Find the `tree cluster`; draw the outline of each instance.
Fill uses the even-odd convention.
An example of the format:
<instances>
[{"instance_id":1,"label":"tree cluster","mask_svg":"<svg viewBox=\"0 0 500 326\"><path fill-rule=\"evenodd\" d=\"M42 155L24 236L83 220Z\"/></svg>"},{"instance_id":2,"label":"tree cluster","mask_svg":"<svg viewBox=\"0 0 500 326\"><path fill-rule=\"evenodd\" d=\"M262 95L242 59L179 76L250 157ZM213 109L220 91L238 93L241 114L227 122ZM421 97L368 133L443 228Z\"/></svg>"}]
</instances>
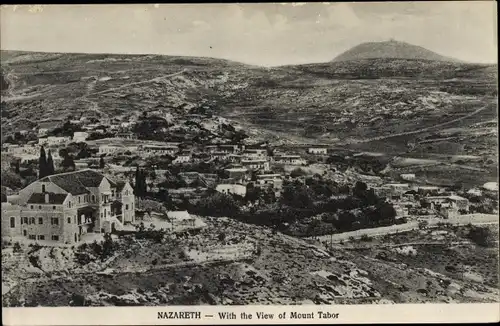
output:
<instances>
[{"instance_id":1,"label":"tree cluster","mask_svg":"<svg viewBox=\"0 0 500 326\"><path fill-rule=\"evenodd\" d=\"M42 146L40 150L38 178L40 179L54 174L55 173L55 169L51 151L49 150L47 155L43 146Z\"/></svg>"}]
</instances>

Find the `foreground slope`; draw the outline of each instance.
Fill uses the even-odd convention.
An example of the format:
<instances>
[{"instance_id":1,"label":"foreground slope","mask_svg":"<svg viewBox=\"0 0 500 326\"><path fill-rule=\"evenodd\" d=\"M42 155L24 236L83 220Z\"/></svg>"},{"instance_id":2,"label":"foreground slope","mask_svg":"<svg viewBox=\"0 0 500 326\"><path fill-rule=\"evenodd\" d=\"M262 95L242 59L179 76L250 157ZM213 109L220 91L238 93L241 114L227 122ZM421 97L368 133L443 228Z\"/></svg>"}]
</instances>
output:
<instances>
[{"instance_id":1,"label":"foreground slope","mask_svg":"<svg viewBox=\"0 0 500 326\"><path fill-rule=\"evenodd\" d=\"M91 262L83 258L94 255L89 246L72 249L29 247L21 249L24 253L12 252L12 248L2 249L3 283L3 306L56 306L79 305L102 306L221 304L353 304L379 303L498 302L498 274L494 271L498 263L498 247L481 247L466 239L467 228L445 226L435 229L412 232L338 245L329 252L317 244L312 244L254 225L249 225L223 218L205 219L207 226L200 234L183 237L168 237L160 243L131 236L115 240L114 256L104 261L95 259ZM214 250L211 258L205 255L209 250ZM222 229L226 235L222 241L220 235Z\"/></svg>"}]
</instances>

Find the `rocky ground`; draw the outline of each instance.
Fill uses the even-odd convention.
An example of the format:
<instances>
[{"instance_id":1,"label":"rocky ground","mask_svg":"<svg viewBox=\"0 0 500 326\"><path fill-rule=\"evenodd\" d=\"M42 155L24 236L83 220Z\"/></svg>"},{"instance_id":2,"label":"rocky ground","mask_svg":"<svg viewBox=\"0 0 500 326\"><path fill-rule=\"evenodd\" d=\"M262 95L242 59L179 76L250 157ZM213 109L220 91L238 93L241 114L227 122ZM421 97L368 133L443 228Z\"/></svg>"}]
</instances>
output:
<instances>
[{"instance_id":1,"label":"rocky ground","mask_svg":"<svg viewBox=\"0 0 500 326\"><path fill-rule=\"evenodd\" d=\"M47 306L88 305L95 306L118 305L138 305L241 304L295 304L457 302L498 302L498 247L492 248L479 247L465 238L463 229L446 227L429 231L419 231L338 245L330 250L292 237L274 233L268 229L220 218L206 219L207 227L197 234L178 236L169 235L162 241L137 239L132 235L113 239L117 249L103 261L95 257L88 263L80 255L92 258L93 252L88 248L49 248L23 247L14 249L8 245L2 251L3 279L3 306Z\"/></svg>"}]
</instances>

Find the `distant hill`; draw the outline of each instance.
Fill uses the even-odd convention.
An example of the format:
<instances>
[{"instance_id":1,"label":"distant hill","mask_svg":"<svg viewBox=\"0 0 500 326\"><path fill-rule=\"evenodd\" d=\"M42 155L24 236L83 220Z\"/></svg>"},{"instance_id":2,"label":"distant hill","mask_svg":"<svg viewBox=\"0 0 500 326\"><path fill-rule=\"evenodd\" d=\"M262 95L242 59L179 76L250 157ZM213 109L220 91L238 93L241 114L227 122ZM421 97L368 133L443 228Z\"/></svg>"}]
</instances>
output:
<instances>
[{"instance_id":1,"label":"distant hill","mask_svg":"<svg viewBox=\"0 0 500 326\"><path fill-rule=\"evenodd\" d=\"M420 46L413 45L405 42L390 40L392 41L376 42L368 42L360 44L344 52L332 60L333 62L350 61L369 59L385 59L383 58L400 59L427 60L437 61L459 62L459 60L452 58L443 56Z\"/></svg>"}]
</instances>

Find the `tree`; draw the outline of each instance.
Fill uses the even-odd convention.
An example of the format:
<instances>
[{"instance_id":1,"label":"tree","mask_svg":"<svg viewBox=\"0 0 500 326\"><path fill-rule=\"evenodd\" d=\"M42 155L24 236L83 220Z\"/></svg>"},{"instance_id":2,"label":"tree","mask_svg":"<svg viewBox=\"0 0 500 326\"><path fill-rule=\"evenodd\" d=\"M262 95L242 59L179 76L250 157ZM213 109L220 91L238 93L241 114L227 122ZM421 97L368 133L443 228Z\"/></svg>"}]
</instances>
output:
<instances>
[{"instance_id":1,"label":"tree","mask_svg":"<svg viewBox=\"0 0 500 326\"><path fill-rule=\"evenodd\" d=\"M469 225L469 231L467 235L468 238L473 242L479 246L486 247L492 246L495 242L495 238L491 231L491 230L486 227L477 226Z\"/></svg>"},{"instance_id":2,"label":"tree","mask_svg":"<svg viewBox=\"0 0 500 326\"><path fill-rule=\"evenodd\" d=\"M53 159L51 154L51 150L49 149L48 153L47 164L47 175L51 175L55 174L55 169Z\"/></svg>"},{"instance_id":3,"label":"tree","mask_svg":"<svg viewBox=\"0 0 500 326\"><path fill-rule=\"evenodd\" d=\"M39 179L43 178L48 175L47 172L47 160L45 150L43 146L42 146L40 150L39 165L39 171L38 175Z\"/></svg>"},{"instance_id":4,"label":"tree","mask_svg":"<svg viewBox=\"0 0 500 326\"><path fill-rule=\"evenodd\" d=\"M15 164L15 172L16 174L20 174L20 160L16 160L14 164Z\"/></svg>"},{"instance_id":5,"label":"tree","mask_svg":"<svg viewBox=\"0 0 500 326\"><path fill-rule=\"evenodd\" d=\"M63 158L61 165L61 167L65 170L75 170L76 168L72 155L68 154Z\"/></svg>"},{"instance_id":6,"label":"tree","mask_svg":"<svg viewBox=\"0 0 500 326\"><path fill-rule=\"evenodd\" d=\"M354 195L360 198L364 196L368 188L366 183L365 183L361 181L357 181L354 186L353 191L353 195Z\"/></svg>"},{"instance_id":7,"label":"tree","mask_svg":"<svg viewBox=\"0 0 500 326\"><path fill-rule=\"evenodd\" d=\"M147 188L146 177L144 171L142 170L137 166L135 178L135 184L134 191L135 195L141 198L145 196L147 193Z\"/></svg>"},{"instance_id":8,"label":"tree","mask_svg":"<svg viewBox=\"0 0 500 326\"><path fill-rule=\"evenodd\" d=\"M99 164L99 168L102 169L105 167L105 163L104 158L102 155L100 158Z\"/></svg>"},{"instance_id":9,"label":"tree","mask_svg":"<svg viewBox=\"0 0 500 326\"><path fill-rule=\"evenodd\" d=\"M239 212L239 208L236 202L233 197L229 195L216 192L210 196L202 199L195 208L200 215L207 216L213 216L217 217L224 216L234 216Z\"/></svg>"}]
</instances>

